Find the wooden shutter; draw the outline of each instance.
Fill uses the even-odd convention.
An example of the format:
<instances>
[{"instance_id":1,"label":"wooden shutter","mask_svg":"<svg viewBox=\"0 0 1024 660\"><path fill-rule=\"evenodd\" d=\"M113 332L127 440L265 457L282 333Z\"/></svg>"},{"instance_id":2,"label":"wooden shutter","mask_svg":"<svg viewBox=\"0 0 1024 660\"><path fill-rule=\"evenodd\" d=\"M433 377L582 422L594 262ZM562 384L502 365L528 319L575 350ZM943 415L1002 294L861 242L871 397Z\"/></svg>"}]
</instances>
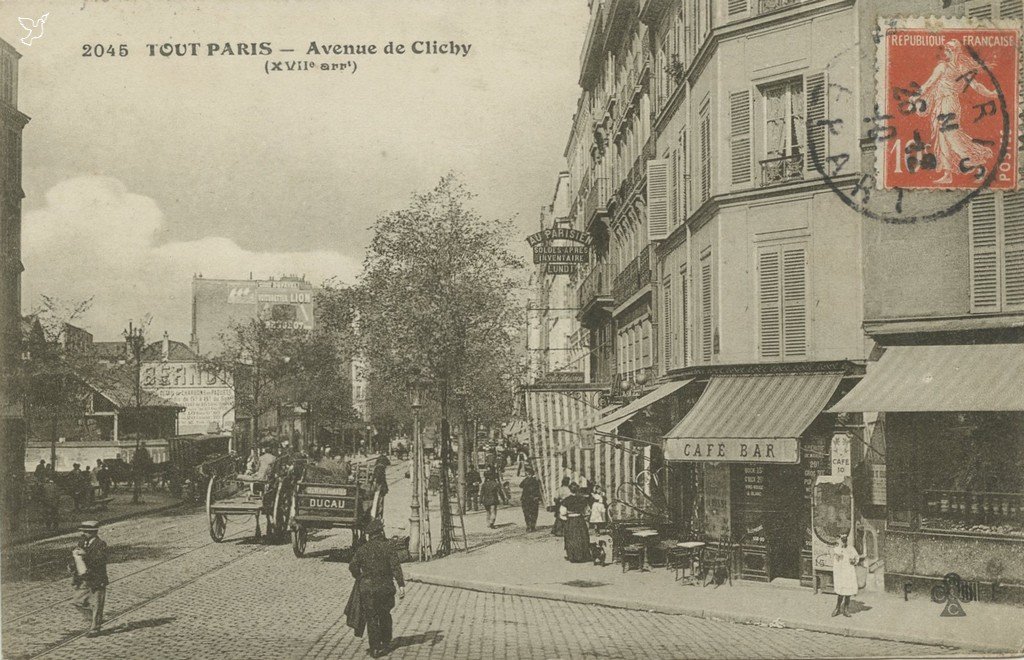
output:
<instances>
[{"instance_id":1,"label":"wooden shutter","mask_svg":"<svg viewBox=\"0 0 1024 660\"><path fill-rule=\"evenodd\" d=\"M1017 310L1024 309L1024 195L1017 192L1003 192L1003 269L1003 292L1004 310Z\"/></svg>"},{"instance_id":2,"label":"wooden shutter","mask_svg":"<svg viewBox=\"0 0 1024 660\"><path fill-rule=\"evenodd\" d=\"M701 353L703 362L710 362L713 354L712 317L712 268L709 254L701 260Z\"/></svg>"},{"instance_id":3,"label":"wooden shutter","mask_svg":"<svg viewBox=\"0 0 1024 660\"><path fill-rule=\"evenodd\" d=\"M672 150L670 154L670 189L669 193L670 197L670 219L671 227L676 227L680 221L678 198L679 192L679 157L678 150Z\"/></svg>"},{"instance_id":4,"label":"wooden shutter","mask_svg":"<svg viewBox=\"0 0 1024 660\"><path fill-rule=\"evenodd\" d=\"M999 293L999 273L997 235L996 202L994 194L989 193L980 195L971 201L969 209L970 235L970 244L971 308L972 312L998 311L1000 306Z\"/></svg>"},{"instance_id":5,"label":"wooden shutter","mask_svg":"<svg viewBox=\"0 0 1024 660\"><path fill-rule=\"evenodd\" d=\"M680 132L679 138L680 144L680 165L678 174L680 179L679 188L680 193L679 206L682 221L686 219L688 212L688 194L690 182L689 171L690 171L688 155L687 133L684 127Z\"/></svg>"},{"instance_id":6,"label":"wooden shutter","mask_svg":"<svg viewBox=\"0 0 1024 660\"><path fill-rule=\"evenodd\" d=\"M759 306L760 328L760 352L762 358L777 358L781 356L782 314L782 295L779 251L774 247L759 252L758 269Z\"/></svg>"},{"instance_id":7,"label":"wooden shutter","mask_svg":"<svg viewBox=\"0 0 1024 660\"><path fill-rule=\"evenodd\" d=\"M749 89L730 94L730 140L731 162L731 181L733 185L749 183L752 169L751 156L752 151L751 142L751 95Z\"/></svg>"},{"instance_id":8,"label":"wooden shutter","mask_svg":"<svg viewBox=\"0 0 1024 660\"><path fill-rule=\"evenodd\" d=\"M782 249L782 262L783 285L782 289L783 306L782 310L783 332L783 352L786 357L806 356L807 350L807 315L806 254L803 247Z\"/></svg>"},{"instance_id":9,"label":"wooden shutter","mask_svg":"<svg viewBox=\"0 0 1024 660\"><path fill-rule=\"evenodd\" d=\"M688 272L685 266L680 269L680 302L681 308L679 316L678 333L681 337L681 350L679 358L677 361L680 366L688 366L689 362L689 303Z\"/></svg>"},{"instance_id":10,"label":"wooden shutter","mask_svg":"<svg viewBox=\"0 0 1024 660\"><path fill-rule=\"evenodd\" d=\"M664 279L663 288L663 299L662 320L661 325L663 332L663 349L664 353L663 358L664 368L666 372L672 367L673 320L672 299L672 286L671 277Z\"/></svg>"},{"instance_id":11,"label":"wooden shutter","mask_svg":"<svg viewBox=\"0 0 1024 660\"><path fill-rule=\"evenodd\" d=\"M647 162L647 201L648 223L648 241L665 240L669 233L669 159L655 159Z\"/></svg>"},{"instance_id":12,"label":"wooden shutter","mask_svg":"<svg viewBox=\"0 0 1024 660\"><path fill-rule=\"evenodd\" d=\"M805 172L807 176L815 176L817 172L812 152L817 159L818 165L827 175L828 139L828 127L818 123L828 119L828 90L826 74L822 72L806 75L804 79L804 87L806 134Z\"/></svg>"},{"instance_id":13,"label":"wooden shutter","mask_svg":"<svg viewBox=\"0 0 1024 660\"><path fill-rule=\"evenodd\" d=\"M700 149L701 165L700 188L700 200L702 203L710 197L711 183L711 153L710 130L710 117L705 108L705 112L700 120Z\"/></svg>"}]
</instances>

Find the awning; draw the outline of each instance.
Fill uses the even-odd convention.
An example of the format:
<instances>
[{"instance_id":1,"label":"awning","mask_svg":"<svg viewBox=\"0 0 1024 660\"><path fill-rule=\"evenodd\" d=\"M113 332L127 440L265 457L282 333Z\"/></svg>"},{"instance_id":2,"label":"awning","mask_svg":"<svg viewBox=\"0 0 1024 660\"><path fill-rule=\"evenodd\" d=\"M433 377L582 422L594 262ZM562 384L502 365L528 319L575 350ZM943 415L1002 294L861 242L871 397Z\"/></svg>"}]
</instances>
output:
<instances>
[{"instance_id":1,"label":"awning","mask_svg":"<svg viewBox=\"0 0 1024 660\"><path fill-rule=\"evenodd\" d=\"M901 346L889 347L876 364L869 364L867 375L837 404L831 408L831 412L913 412L1024 411L1024 347L1019 344L985 344L978 345Z\"/></svg>"},{"instance_id":2,"label":"awning","mask_svg":"<svg viewBox=\"0 0 1024 660\"><path fill-rule=\"evenodd\" d=\"M690 383L691 379L665 383L646 395L639 398L616 411L602 418L599 423L594 426L594 431L599 435L607 435L614 434L617 428L642 410L670 395Z\"/></svg>"},{"instance_id":3,"label":"awning","mask_svg":"<svg viewBox=\"0 0 1024 660\"><path fill-rule=\"evenodd\" d=\"M822 410L835 391L842 377L840 373L807 373L803 374L773 374L713 376L703 394L688 414L665 437L664 454L666 460L685 461L717 461L799 463L798 438Z\"/></svg>"}]
</instances>

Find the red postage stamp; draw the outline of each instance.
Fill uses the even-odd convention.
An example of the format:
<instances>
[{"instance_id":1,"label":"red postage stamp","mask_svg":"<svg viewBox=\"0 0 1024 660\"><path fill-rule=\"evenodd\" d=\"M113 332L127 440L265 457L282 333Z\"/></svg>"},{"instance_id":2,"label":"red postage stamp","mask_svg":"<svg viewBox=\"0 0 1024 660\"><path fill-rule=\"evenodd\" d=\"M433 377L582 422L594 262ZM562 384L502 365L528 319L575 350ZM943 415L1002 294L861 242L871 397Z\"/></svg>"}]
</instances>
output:
<instances>
[{"instance_id":1,"label":"red postage stamp","mask_svg":"<svg viewBox=\"0 0 1024 660\"><path fill-rule=\"evenodd\" d=\"M882 20L878 80L878 100L874 116L864 120L871 125L867 134L879 143L877 158L880 185L887 189L1017 189L1018 179L1020 27L1009 21L981 25L957 18L906 18Z\"/></svg>"}]
</instances>

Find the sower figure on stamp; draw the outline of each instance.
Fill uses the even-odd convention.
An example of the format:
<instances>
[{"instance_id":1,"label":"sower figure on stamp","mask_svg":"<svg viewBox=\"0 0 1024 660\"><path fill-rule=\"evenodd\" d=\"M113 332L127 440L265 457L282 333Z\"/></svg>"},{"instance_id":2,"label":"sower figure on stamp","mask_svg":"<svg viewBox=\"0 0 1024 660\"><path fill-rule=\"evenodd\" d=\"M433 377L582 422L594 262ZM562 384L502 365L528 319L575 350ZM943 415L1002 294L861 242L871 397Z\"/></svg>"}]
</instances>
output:
<instances>
[{"instance_id":1,"label":"sower figure on stamp","mask_svg":"<svg viewBox=\"0 0 1024 660\"><path fill-rule=\"evenodd\" d=\"M72 602L81 612L90 626L88 636L95 636L99 634L103 622L106 588L108 583L107 568L107 545L98 535L99 523L95 521L84 521L79 527L81 537L72 553L72 561L69 566L73 576L72 582L75 590L75 595Z\"/></svg>"},{"instance_id":2,"label":"sower figure on stamp","mask_svg":"<svg viewBox=\"0 0 1024 660\"><path fill-rule=\"evenodd\" d=\"M350 571L357 581L354 589L358 595L359 618L365 620L369 641L369 649L372 657L380 657L388 653L392 638L393 626L390 610L395 606L396 581L400 599L405 597L405 581L397 553L385 537L383 523L375 518L365 528L370 539L356 551L349 565ZM354 606L351 597L347 612ZM356 628L357 636L360 629Z\"/></svg>"}]
</instances>

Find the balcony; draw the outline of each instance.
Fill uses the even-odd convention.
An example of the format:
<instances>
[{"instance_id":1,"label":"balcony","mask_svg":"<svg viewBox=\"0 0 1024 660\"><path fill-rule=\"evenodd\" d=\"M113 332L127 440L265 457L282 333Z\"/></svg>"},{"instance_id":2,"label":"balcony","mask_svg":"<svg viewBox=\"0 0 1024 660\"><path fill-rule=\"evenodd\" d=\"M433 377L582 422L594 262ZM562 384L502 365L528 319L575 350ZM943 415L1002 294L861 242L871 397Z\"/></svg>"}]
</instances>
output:
<instances>
[{"instance_id":1,"label":"balcony","mask_svg":"<svg viewBox=\"0 0 1024 660\"><path fill-rule=\"evenodd\" d=\"M595 178L585 202L584 209L584 226L588 231L594 221L605 219L608 215L608 201L610 194L610 186L607 178Z\"/></svg>"},{"instance_id":2,"label":"balcony","mask_svg":"<svg viewBox=\"0 0 1024 660\"><path fill-rule=\"evenodd\" d=\"M655 141L653 137L648 139L641 153L635 160L627 175L622 181L618 190L618 195L620 200L625 200L638 184L646 179L646 166L648 161L654 159L655 155Z\"/></svg>"},{"instance_id":3,"label":"balcony","mask_svg":"<svg viewBox=\"0 0 1024 660\"><path fill-rule=\"evenodd\" d=\"M758 14L764 14L778 11L800 4L804 0L759 0L758 5Z\"/></svg>"},{"instance_id":4,"label":"balcony","mask_svg":"<svg viewBox=\"0 0 1024 660\"><path fill-rule=\"evenodd\" d=\"M795 155L769 159L760 161L761 175L761 186L766 187L804 179L804 166L802 154L797 153Z\"/></svg>"},{"instance_id":5,"label":"balcony","mask_svg":"<svg viewBox=\"0 0 1024 660\"><path fill-rule=\"evenodd\" d=\"M613 288L613 295L616 304L621 305L641 289L651 283L652 273L650 262L650 246L645 246L638 257L631 261L621 273L615 277Z\"/></svg>"},{"instance_id":6,"label":"balcony","mask_svg":"<svg viewBox=\"0 0 1024 660\"><path fill-rule=\"evenodd\" d=\"M594 314L601 311L609 312L614 305L614 299L612 295L611 278L609 265L603 263L597 265L583 281L577 292L577 305L578 311L577 318L582 321Z\"/></svg>"}]
</instances>

